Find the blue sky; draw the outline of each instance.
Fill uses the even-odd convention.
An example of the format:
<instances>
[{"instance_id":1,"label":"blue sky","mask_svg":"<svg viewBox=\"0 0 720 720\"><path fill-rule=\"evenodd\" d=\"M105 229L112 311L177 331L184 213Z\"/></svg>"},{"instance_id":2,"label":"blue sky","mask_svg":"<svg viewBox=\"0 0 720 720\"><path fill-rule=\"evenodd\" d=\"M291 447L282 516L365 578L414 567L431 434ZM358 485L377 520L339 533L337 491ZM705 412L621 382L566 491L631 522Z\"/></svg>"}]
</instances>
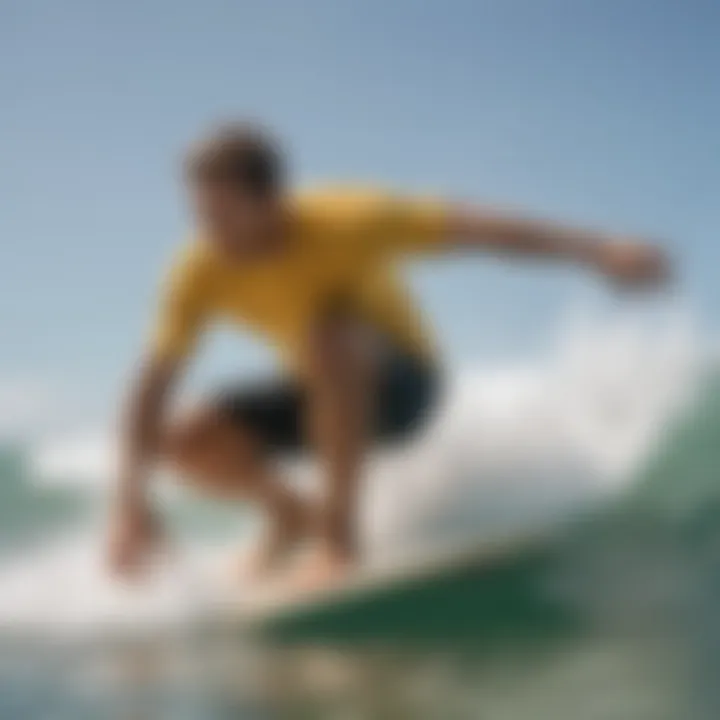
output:
<instances>
[{"instance_id":1,"label":"blue sky","mask_svg":"<svg viewBox=\"0 0 720 720\"><path fill-rule=\"evenodd\" d=\"M292 151L298 181L360 180L524 206L542 215L664 237L681 261L682 285L711 333L717 331L720 305L717 230L720 225L720 42L720 6L713 0L290 0L241 1L137 0L121 3L87 0L8 0L0 5L0 376L41 379L86 413L106 413L139 345L160 267L188 230L177 175L179 151L208 122L237 115L265 119L283 135ZM566 271L479 260L413 267L411 277L439 329L450 357L464 363L543 344L566 306L597 283ZM263 351L247 341L222 337L211 343L201 365L200 379L254 369L268 360Z\"/></svg>"}]
</instances>

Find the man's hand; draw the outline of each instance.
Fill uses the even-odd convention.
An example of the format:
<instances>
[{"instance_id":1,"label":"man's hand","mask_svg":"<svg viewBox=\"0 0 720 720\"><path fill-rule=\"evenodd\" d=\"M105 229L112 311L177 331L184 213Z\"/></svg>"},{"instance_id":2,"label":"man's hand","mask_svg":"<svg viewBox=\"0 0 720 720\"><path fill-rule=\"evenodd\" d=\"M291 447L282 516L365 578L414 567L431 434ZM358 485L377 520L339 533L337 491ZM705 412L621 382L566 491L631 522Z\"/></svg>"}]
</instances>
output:
<instances>
[{"instance_id":1,"label":"man's hand","mask_svg":"<svg viewBox=\"0 0 720 720\"><path fill-rule=\"evenodd\" d=\"M634 241L617 241L597 245L592 251L590 257L591 263L595 268L609 279L621 287L646 289L662 287L667 284L670 279L670 262L666 254L658 247Z\"/></svg>"},{"instance_id":2,"label":"man's hand","mask_svg":"<svg viewBox=\"0 0 720 720\"><path fill-rule=\"evenodd\" d=\"M120 503L113 510L108 541L108 560L111 570L116 574L123 577L130 577L138 575L142 570L143 565L153 551L157 549L161 539L161 533L158 521L147 506L136 503Z\"/></svg>"}]
</instances>

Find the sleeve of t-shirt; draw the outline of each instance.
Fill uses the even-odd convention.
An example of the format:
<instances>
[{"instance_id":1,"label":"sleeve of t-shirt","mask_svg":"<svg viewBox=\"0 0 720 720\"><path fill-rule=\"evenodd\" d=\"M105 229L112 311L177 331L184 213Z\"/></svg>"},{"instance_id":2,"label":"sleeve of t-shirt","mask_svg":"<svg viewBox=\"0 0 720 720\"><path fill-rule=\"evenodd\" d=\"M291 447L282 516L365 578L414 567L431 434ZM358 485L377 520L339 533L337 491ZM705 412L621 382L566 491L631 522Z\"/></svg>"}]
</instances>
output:
<instances>
[{"instance_id":1,"label":"sleeve of t-shirt","mask_svg":"<svg viewBox=\"0 0 720 720\"><path fill-rule=\"evenodd\" d=\"M318 237L328 241L328 248L342 247L350 251L347 255L358 259L401 254L423 254L441 250L448 236L450 211L448 205L441 201L431 198L396 194L389 192L354 188L321 192L305 196L303 206L309 227L314 228Z\"/></svg>"},{"instance_id":2,"label":"sleeve of t-shirt","mask_svg":"<svg viewBox=\"0 0 720 720\"><path fill-rule=\"evenodd\" d=\"M161 286L160 296L151 337L151 347L154 358L181 359L189 354L194 348L204 325L206 314L205 292L206 286L201 259L190 251L186 251L172 265Z\"/></svg>"},{"instance_id":3,"label":"sleeve of t-shirt","mask_svg":"<svg viewBox=\"0 0 720 720\"><path fill-rule=\"evenodd\" d=\"M419 254L440 250L447 238L448 230L448 208L443 202L429 198L412 197L387 194L379 196L375 202L368 205L366 211L370 216L364 219L370 229L368 240L380 254L390 253Z\"/></svg>"}]
</instances>

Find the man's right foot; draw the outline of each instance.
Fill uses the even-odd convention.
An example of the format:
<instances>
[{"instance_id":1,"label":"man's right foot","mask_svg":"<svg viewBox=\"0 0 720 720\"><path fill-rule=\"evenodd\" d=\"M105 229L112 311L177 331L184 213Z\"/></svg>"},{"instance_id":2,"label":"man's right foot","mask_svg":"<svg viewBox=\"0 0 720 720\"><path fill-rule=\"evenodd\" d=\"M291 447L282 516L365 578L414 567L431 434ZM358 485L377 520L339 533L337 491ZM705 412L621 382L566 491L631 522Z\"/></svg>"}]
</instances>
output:
<instances>
[{"instance_id":1,"label":"man's right foot","mask_svg":"<svg viewBox=\"0 0 720 720\"><path fill-rule=\"evenodd\" d=\"M260 580L280 569L289 556L296 543L287 538L282 540L264 537L259 540L255 546L243 552L239 562L240 566L240 575L244 580L253 581Z\"/></svg>"},{"instance_id":2,"label":"man's right foot","mask_svg":"<svg viewBox=\"0 0 720 720\"><path fill-rule=\"evenodd\" d=\"M276 523L241 560L241 574L244 579L253 581L262 579L272 574L283 567L300 544L309 536L312 529L312 519L307 507L303 509L303 516L299 516Z\"/></svg>"}]
</instances>

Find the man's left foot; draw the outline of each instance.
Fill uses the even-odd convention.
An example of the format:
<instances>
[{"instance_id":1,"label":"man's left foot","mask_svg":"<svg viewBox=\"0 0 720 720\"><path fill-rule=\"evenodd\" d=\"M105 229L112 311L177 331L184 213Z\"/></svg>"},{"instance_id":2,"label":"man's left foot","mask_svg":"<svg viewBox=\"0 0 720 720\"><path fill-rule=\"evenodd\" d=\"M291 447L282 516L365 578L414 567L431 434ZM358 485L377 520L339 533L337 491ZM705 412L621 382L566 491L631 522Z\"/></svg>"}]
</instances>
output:
<instances>
[{"instance_id":1,"label":"man's left foot","mask_svg":"<svg viewBox=\"0 0 720 720\"><path fill-rule=\"evenodd\" d=\"M352 560L324 547L314 549L301 559L291 573L290 585L294 588L311 591L333 586L343 581L356 565Z\"/></svg>"},{"instance_id":2,"label":"man's left foot","mask_svg":"<svg viewBox=\"0 0 720 720\"><path fill-rule=\"evenodd\" d=\"M273 526L267 529L265 535L258 540L256 546L240 561L241 575L248 581L256 581L263 580L283 569L293 554L308 536L311 529L311 508L297 503L293 512L283 517L275 517Z\"/></svg>"}]
</instances>

